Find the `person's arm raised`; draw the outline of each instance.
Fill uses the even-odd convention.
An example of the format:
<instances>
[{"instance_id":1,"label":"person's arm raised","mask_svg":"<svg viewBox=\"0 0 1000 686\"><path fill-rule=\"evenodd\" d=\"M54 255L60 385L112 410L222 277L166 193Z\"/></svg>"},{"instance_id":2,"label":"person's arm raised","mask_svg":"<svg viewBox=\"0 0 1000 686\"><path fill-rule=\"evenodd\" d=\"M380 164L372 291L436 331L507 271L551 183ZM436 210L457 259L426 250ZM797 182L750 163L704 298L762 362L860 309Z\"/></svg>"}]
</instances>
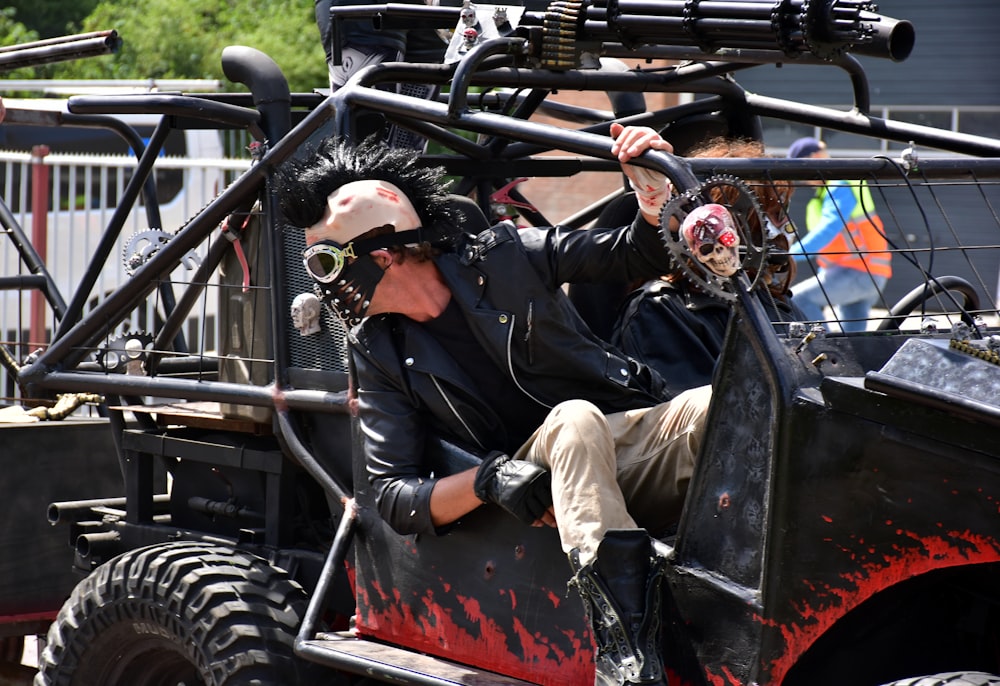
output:
<instances>
[{"instance_id":1,"label":"person's arm raised","mask_svg":"<svg viewBox=\"0 0 1000 686\"><path fill-rule=\"evenodd\" d=\"M658 225L662 208L672 191L672 187L668 179L660 172L630 164L630 160L640 156L650 149L673 153L673 146L659 135L654 129L647 127L629 126L613 123L610 128L610 133L615 140L612 147L612 153L616 155L624 173L629 179L631 187L635 190L640 210L645 220L654 226Z\"/></svg>"}]
</instances>

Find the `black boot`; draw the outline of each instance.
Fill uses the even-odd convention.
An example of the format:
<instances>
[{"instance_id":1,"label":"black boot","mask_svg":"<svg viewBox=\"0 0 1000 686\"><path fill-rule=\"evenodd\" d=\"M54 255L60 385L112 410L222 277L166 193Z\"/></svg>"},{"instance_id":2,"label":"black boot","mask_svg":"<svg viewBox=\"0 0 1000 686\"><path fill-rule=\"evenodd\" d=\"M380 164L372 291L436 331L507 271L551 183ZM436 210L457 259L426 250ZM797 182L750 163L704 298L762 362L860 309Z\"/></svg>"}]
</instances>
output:
<instances>
[{"instance_id":1,"label":"black boot","mask_svg":"<svg viewBox=\"0 0 1000 686\"><path fill-rule=\"evenodd\" d=\"M599 686L645 685L666 686L661 649L661 582L664 566L663 559L655 555L648 534L642 529L608 530L598 548L596 558L591 564L581 566L577 549L571 552L570 561L575 574L570 583L575 586L583 599L597 648L595 683Z\"/></svg>"}]
</instances>

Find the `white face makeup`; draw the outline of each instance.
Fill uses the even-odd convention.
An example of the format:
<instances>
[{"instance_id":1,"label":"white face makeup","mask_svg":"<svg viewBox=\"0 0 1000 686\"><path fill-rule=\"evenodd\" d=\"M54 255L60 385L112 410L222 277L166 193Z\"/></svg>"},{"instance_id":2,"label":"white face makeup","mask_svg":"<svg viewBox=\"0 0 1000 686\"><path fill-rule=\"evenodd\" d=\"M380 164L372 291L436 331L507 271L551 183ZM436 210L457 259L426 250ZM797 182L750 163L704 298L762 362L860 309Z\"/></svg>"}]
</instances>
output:
<instances>
[{"instance_id":1,"label":"white face makeup","mask_svg":"<svg viewBox=\"0 0 1000 686\"><path fill-rule=\"evenodd\" d=\"M397 186L381 180L364 180L345 184L327 197L327 211L322 220L305 230L306 243L310 245L316 241L326 239L345 245L354 238L376 227L392 225L397 232L420 227L420 220L412 204Z\"/></svg>"}]
</instances>

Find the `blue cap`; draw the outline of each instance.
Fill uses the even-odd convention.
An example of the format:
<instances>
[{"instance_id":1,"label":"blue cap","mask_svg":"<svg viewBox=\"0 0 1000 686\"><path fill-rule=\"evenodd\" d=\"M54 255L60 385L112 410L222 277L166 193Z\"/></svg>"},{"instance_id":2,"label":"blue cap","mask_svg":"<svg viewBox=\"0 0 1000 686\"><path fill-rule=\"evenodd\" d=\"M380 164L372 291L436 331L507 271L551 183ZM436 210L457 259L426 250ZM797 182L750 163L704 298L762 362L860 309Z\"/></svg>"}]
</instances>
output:
<instances>
[{"instance_id":1,"label":"blue cap","mask_svg":"<svg viewBox=\"0 0 1000 686\"><path fill-rule=\"evenodd\" d=\"M825 144L813 137L803 137L793 142L790 146L787 153L787 158L805 158L809 157L814 153L819 151L825 149Z\"/></svg>"}]
</instances>

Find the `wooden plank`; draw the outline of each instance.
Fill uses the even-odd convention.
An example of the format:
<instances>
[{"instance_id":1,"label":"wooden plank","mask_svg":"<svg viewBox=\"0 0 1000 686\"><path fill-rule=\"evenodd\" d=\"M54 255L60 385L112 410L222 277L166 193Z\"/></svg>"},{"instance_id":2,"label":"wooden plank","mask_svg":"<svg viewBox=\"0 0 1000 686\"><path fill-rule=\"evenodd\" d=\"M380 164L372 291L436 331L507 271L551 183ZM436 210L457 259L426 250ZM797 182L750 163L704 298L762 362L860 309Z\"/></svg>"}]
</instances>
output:
<instances>
[{"instance_id":1,"label":"wooden plank","mask_svg":"<svg viewBox=\"0 0 1000 686\"><path fill-rule=\"evenodd\" d=\"M248 419L231 417L222 413L220 403L207 401L185 402L138 406L115 406L110 409L149 414L154 416L158 426L164 427L174 424L198 428L233 431L258 435L272 435L272 428L270 424L261 423Z\"/></svg>"}]
</instances>

